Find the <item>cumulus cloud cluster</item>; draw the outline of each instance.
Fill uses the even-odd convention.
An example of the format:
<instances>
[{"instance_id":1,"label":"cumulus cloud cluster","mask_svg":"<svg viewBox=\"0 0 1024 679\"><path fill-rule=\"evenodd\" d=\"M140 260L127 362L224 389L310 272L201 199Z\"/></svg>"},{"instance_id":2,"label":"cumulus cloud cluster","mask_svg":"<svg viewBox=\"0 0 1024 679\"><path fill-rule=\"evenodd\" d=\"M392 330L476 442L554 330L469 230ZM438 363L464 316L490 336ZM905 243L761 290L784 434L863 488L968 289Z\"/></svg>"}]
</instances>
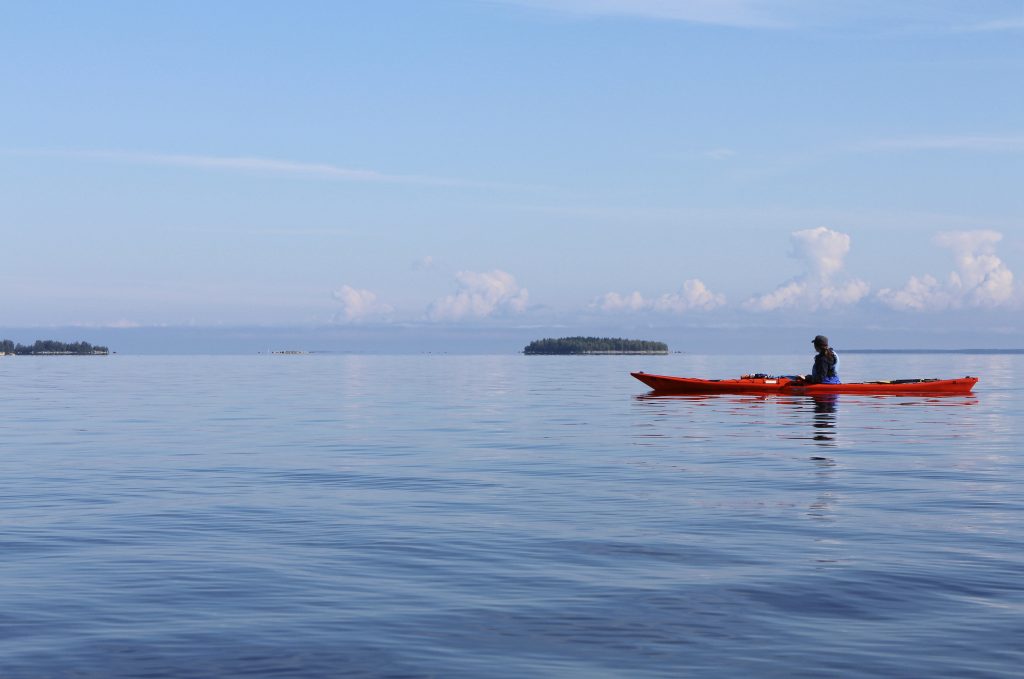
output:
<instances>
[{"instance_id":1,"label":"cumulus cloud cluster","mask_svg":"<svg viewBox=\"0 0 1024 679\"><path fill-rule=\"evenodd\" d=\"M971 308L988 308L1005 306L1017 300L1013 273L994 251L1003 235L994 231L980 230L941 233L935 240L935 244L952 251L956 268L942 281L930 275L914 276L900 289L881 289L870 299L899 311L917 311ZM869 283L845 273L845 262L851 248L851 236L823 227L796 231L791 234L791 256L799 262L800 272L774 289L747 299L741 306L746 310L758 312L793 310L804 312L833 309L856 304L866 300L870 291ZM521 313L527 310L529 294L510 273L497 269L489 271L460 271L455 275L456 291L429 304L424 317L433 322L454 322ZM627 293L609 292L591 302L590 308L609 313L646 313L679 314L710 311L727 305L725 295L712 290L700 279L692 278L684 281L677 291L647 296L638 291ZM337 319L351 322L386 318L394 310L373 292L344 285L333 294L342 307ZM418 263L421 267L434 266L433 258L426 257Z\"/></svg>"},{"instance_id":2,"label":"cumulus cloud cluster","mask_svg":"<svg viewBox=\"0 0 1024 679\"><path fill-rule=\"evenodd\" d=\"M756 311L771 311L785 308L798 307L810 310L827 309L858 302L868 294L870 286L859 278L841 278L844 261L850 249L851 241L849 235L821 227L793 232L791 236L792 256L802 262L804 270L801 274L765 294L753 297L744 303L745 308Z\"/></svg>"},{"instance_id":3,"label":"cumulus cloud cluster","mask_svg":"<svg viewBox=\"0 0 1024 679\"><path fill-rule=\"evenodd\" d=\"M714 293L699 279L685 280L679 292L665 293L655 298L645 298L639 291L628 294L612 292L607 293L592 305L606 312L626 312L652 311L670 313L682 313L693 310L710 310L725 304L725 298L723 294Z\"/></svg>"},{"instance_id":4,"label":"cumulus cloud cluster","mask_svg":"<svg viewBox=\"0 0 1024 679\"><path fill-rule=\"evenodd\" d=\"M954 252L956 269L942 282L930 275L912 276L903 288L897 290L885 288L879 291L877 296L880 301L896 310L929 311L969 307L990 308L1004 304L1012 300L1014 295L1013 273L995 253L995 246L1002 238L1002 234L989 230L944 232L935 238L935 243Z\"/></svg>"},{"instance_id":5,"label":"cumulus cloud cluster","mask_svg":"<svg viewBox=\"0 0 1024 679\"><path fill-rule=\"evenodd\" d=\"M518 285L514 276L500 269L487 272L460 271L456 276L458 290L454 293L436 301L428 310L428 317L435 321L455 321L471 318L483 318L502 313L518 313L525 310L528 300L528 291Z\"/></svg>"},{"instance_id":6,"label":"cumulus cloud cluster","mask_svg":"<svg viewBox=\"0 0 1024 679\"><path fill-rule=\"evenodd\" d=\"M339 317L350 322L354 322L385 315L393 311L392 307L379 301L376 294L368 290L354 288L348 285L344 285L332 294L335 299L340 302L342 307Z\"/></svg>"}]
</instances>

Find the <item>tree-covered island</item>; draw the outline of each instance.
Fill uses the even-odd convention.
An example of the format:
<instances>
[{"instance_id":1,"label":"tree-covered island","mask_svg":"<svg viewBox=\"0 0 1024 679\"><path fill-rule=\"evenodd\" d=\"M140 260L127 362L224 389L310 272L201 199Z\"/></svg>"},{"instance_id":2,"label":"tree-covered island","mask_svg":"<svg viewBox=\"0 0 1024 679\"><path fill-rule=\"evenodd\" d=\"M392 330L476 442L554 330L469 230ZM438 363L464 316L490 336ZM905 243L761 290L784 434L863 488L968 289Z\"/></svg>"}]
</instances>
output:
<instances>
[{"instance_id":1,"label":"tree-covered island","mask_svg":"<svg viewBox=\"0 0 1024 679\"><path fill-rule=\"evenodd\" d=\"M23 345L6 339L0 341L0 355L109 355L109 349L104 346L95 346L83 341L75 343L67 343L51 340L37 340L31 345Z\"/></svg>"},{"instance_id":2,"label":"tree-covered island","mask_svg":"<svg viewBox=\"0 0 1024 679\"><path fill-rule=\"evenodd\" d=\"M523 353L529 355L600 355L623 354L629 355L650 354L667 354L669 350L667 344L660 342L614 338L580 337L569 337L565 338L550 338L533 341L526 346Z\"/></svg>"}]
</instances>

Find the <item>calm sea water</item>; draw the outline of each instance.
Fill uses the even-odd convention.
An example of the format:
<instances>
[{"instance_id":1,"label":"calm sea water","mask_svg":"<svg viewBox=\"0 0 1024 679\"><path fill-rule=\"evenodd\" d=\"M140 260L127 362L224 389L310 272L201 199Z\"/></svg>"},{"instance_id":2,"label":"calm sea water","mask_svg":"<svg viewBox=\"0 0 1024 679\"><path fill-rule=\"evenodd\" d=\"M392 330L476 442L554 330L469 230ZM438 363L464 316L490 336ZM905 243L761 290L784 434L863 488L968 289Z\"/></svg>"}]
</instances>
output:
<instances>
[{"instance_id":1,"label":"calm sea water","mask_svg":"<svg viewBox=\"0 0 1024 679\"><path fill-rule=\"evenodd\" d=\"M1024 356L842 356L844 379L981 375L975 395L954 397L839 397L831 402L799 397L652 398L628 370L722 378L755 371L789 373L810 370L810 356L720 357L312 356L0 358L0 465L0 677L734 677L1020 677L1024 658Z\"/></svg>"}]
</instances>

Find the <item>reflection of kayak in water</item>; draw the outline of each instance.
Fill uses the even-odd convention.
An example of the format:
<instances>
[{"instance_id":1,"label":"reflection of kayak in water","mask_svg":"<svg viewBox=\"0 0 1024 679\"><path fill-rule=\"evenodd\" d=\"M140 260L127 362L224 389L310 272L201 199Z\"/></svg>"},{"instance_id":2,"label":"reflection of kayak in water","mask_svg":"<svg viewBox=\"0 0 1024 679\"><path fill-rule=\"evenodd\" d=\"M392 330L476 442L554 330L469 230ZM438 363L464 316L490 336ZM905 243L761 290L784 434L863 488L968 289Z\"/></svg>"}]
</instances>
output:
<instances>
[{"instance_id":1,"label":"reflection of kayak in water","mask_svg":"<svg viewBox=\"0 0 1024 679\"><path fill-rule=\"evenodd\" d=\"M634 371L632 376L649 386L656 392L669 394L750 393L771 393L804 395L849 393L858 394L898 395L903 394L969 394L979 378L970 376L953 379L913 379L837 384L808 384L801 380L795 380L788 377L746 377L738 379L713 380L657 375Z\"/></svg>"}]
</instances>

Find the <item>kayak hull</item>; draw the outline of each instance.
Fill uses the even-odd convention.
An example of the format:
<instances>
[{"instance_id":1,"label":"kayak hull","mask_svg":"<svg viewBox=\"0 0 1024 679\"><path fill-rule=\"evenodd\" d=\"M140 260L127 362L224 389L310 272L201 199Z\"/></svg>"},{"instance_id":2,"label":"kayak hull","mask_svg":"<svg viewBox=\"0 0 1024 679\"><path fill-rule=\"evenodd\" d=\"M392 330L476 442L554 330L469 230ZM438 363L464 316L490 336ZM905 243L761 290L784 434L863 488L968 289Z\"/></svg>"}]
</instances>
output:
<instances>
[{"instance_id":1,"label":"kayak hull","mask_svg":"<svg viewBox=\"0 0 1024 679\"><path fill-rule=\"evenodd\" d=\"M672 394L742 394L746 393L806 395L825 394L868 394L889 395L912 394L969 394L978 381L977 377L966 377L953 379L919 380L907 380L835 384L807 384L782 377L776 378L754 378L715 380L657 375L633 371L632 376L644 383L657 393Z\"/></svg>"}]
</instances>

